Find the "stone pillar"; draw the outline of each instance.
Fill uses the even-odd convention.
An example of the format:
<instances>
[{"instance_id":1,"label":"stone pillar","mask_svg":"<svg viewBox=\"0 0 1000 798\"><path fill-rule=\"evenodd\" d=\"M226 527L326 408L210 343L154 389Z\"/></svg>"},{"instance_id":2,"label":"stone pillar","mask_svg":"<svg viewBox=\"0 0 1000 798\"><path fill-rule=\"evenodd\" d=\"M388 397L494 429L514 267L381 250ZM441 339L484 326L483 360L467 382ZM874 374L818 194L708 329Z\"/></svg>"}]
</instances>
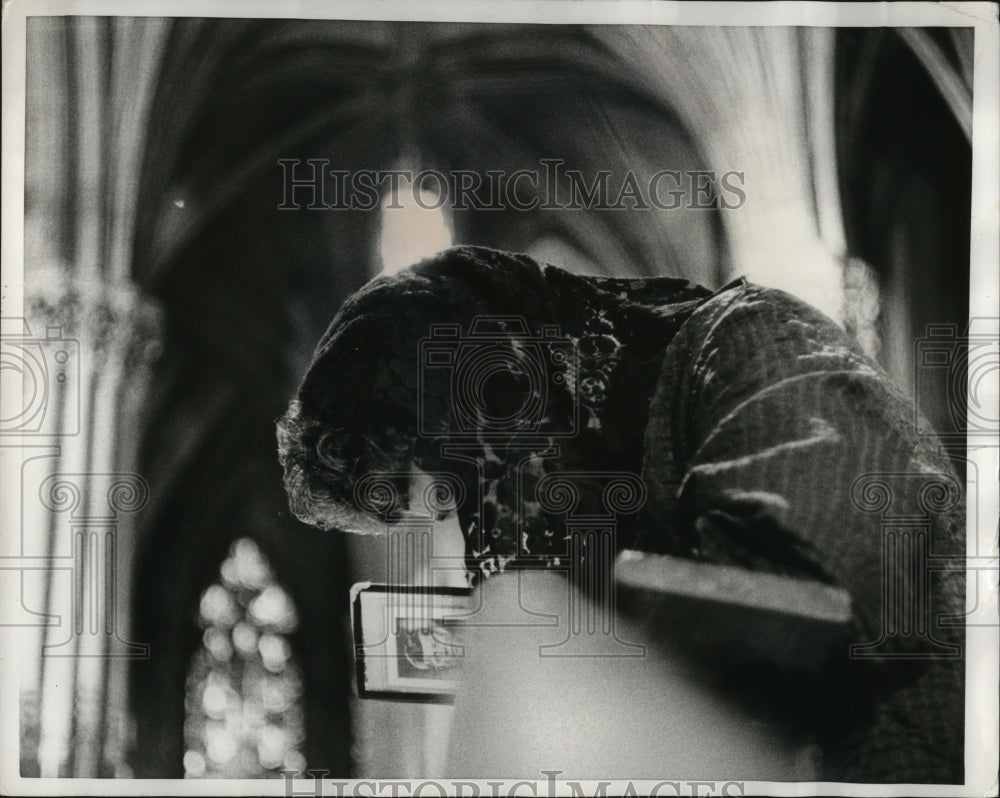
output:
<instances>
[{"instance_id":1,"label":"stone pillar","mask_svg":"<svg viewBox=\"0 0 1000 798\"><path fill-rule=\"evenodd\" d=\"M594 33L631 60L646 87L675 110L717 176L730 171L742 172L743 205L722 212L733 274L798 295L840 322L843 313L842 262L845 246L836 173L833 110L833 30L784 27L663 27L650 36L648 29L623 26L598 26Z\"/></svg>"},{"instance_id":2,"label":"stone pillar","mask_svg":"<svg viewBox=\"0 0 1000 798\"><path fill-rule=\"evenodd\" d=\"M134 472L140 412L151 365L158 352L160 314L131 282L133 241L148 111L170 22L161 18L29 17L26 36L24 282L12 281L5 303L2 344L6 398L0 433L5 472L18 474L20 485L14 496L21 531L17 541L5 541L0 569L19 581L20 601L15 618L4 617L4 625L20 627L22 775L98 777L125 774L122 755L127 736L125 668L129 657L149 655L127 635L135 516L149 495L143 479Z\"/></svg>"},{"instance_id":3,"label":"stone pillar","mask_svg":"<svg viewBox=\"0 0 1000 798\"><path fill-rule=\"evenodd\" d=\"M25 725L38 724L38 775L120 776L125 735L125 659L148 656L148 648L127 638L135 516L148 499L148 485L133 471L138 413L151 364L156 355L159 318L154 308L127 285L81 280L65 270L38 270L28 291L26 329L46 332L19 339L17 348L6 338L4 349L8 361L20 356L32 369L22 368L23 406L39 406L20 429L5 429L4 440L20 441L21 591L23 610L38 619L23 630L22 693L29 707L37 706L37 718L23 715Z\"/></svg>"}]
</instances>

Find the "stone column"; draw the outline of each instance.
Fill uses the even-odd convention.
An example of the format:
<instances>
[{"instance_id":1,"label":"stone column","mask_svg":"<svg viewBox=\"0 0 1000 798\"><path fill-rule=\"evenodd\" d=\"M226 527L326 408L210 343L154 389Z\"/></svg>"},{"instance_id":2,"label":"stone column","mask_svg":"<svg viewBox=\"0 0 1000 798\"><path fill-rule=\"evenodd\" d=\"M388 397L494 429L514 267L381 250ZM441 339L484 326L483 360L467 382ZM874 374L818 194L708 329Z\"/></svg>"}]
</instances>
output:
<instances>
[{"instance_id":1,"label":"stone column","mask_svg":"<svg viewBox=\"0 0 1000 798\"><path fill-rule=\"evenodd\" d=\"M841 322L843 297L842 261L845 247L836 174L833 117L833 30L784 27L663 27L650 36L648 29L623 26L599 26L594 33L632 61L638 80L676 111L717 177L729 171L742 172L743 205L722 211L733 275L742 275L755 282L790 291Z\"/></svg>"},{"instance_id":2,"label":"stone column","mask_svg":"<svg viewBox=\"0 0 1000 798\"><path fill-rule=\"evenodd\" d=\"M149 656L148 647L128 639L128 622L135 515L145 504L150 490L141 476L133 472L139 411L151 364L156 355L159 317L155 309L128 285L81 280L64 270L40 270L34 274L26 302L28 330L46 332L23 341L17 351L7 342L7 355L33 355L37 373L23 378L25 405L42 395L31 429L21 430L21 555L26 558L22 572L22 604L40 620L24 631L22 691L38 709L38 719L24 718L25 723L37 723L39 775L112 776L120 769L124 738L125 659Z\"/></svg>"},{"instance_id":3,"label":"stone column","mask_svg":"<svg viewBox=\"0 0 1000 798\"><path fill-rule=\"evenodd\" d=\"M160 314L131 282L133 241L148 112L170 23L162 18L40 17L28 19L26 38L24 258L23 298L17 281L6 302L3 330L4 389L22 401L3 416L0 435L6 471L18 474L19 540L4 547L2 568L20 580L19 616L3 623L18 626L22 700L22 775L98 777L125 774L121 753L127 738L125 666L129 657L149 655L142 645L128 639L128 617L135 516L145 502L149 489L134 469L141 407L151 365L158 351Z\"/></svg>"}]
</instances>

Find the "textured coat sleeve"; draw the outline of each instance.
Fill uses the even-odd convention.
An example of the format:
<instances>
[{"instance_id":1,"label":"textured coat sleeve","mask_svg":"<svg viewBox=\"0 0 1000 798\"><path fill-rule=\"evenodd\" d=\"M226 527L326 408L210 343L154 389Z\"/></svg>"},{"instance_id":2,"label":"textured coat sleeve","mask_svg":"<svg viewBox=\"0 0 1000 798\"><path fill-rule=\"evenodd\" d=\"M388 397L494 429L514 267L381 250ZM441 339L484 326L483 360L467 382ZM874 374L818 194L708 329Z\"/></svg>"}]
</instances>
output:
<instances>
[{"instance_id":1,"label":"textured coat sleeve","mask_svg":"<svg viewBox=\"0 0 1000 798\"><path fill-rule=\"evenodd\" d=\"M854 621L851 644L878 643L845 655L835 732L825 742L824 769L829 780L961 782L964 703L961 618L966 600L961 567L932 569L921 562L956 562L964 552L964 501L953 470L928 429L915 425L913 406L826 316L787 294L740 281L727 287L693 313L667 348L647 427L644 476L652 498L646 524L654 526L662 551L815 580L845 588L851 596Z\"/></svg>"}]
</instances>

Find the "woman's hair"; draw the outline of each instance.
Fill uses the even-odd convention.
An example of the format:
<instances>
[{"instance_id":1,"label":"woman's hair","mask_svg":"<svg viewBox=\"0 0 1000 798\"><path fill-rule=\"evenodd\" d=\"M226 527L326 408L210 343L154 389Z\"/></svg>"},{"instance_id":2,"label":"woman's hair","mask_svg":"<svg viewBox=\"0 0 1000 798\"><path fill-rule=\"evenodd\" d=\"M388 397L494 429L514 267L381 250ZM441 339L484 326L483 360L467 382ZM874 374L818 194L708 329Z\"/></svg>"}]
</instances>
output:
<instances>
[{"instance_id":1,"label":"woman's hair","mask_svg":"<svg viewBox=\"0 0 1000 798\"><path fill-rule=\"evenodd\" d=\"M464 332L474 316L519 315L540 323L550 317L543 269L526 256L473 247L455 247L393 276L377 277L348 299L338 312L317 347L302 384L277 427L278 450L291 510L299 519L324 529L358 529L357 482L369 474L391 475L397 495L385 504L405 507L408 473L417 434L447 433L452 422L447 383L439 379L420 380L420 343L433 334L435 325L453 324Z\"/></svg>"},{"instance_id":2,"label":"woman's hair","mask_svg":"<svg viewBox=\"0 0 1000 798\"><path fill-rule=\"evenodd\" d=\"M710 294L707 290L673 278L626 279L579 276L552 266L541 266L527 256L476 247L454 247L394 275L374 279L347 300L320 341L299 390L278 426L278 446L291 508L296 517L319 528L360 529L372 520L358 516L375 505L380 521L392 509L405 509L412 461L433 461L432 450L456 431L469 433L468 403L456 401L455 368L428 368L423 359L428 341L439 351L482 340L476 320L489 322L507 347L499 357L504 363L517 359L519 339L538 353L558 355L548 335L568 336L580 344L579 352L548 365L537 417L558 427L571 412L577 387L582 398L589 381L613 379L604 360L589 371L588 345L613 342L639 359L627 366L638 411L619 421L636 427L641 437L648 401L666 342L686 313ZM517 385L516 367L483 390L486 402L496 402L498 418L519 405L525 394L525 378ZM380 488L391 495L376 497L363 492L378 475ZM636 384L637 372L649 373L648 386Z\"/></svg>"}]
</instances>

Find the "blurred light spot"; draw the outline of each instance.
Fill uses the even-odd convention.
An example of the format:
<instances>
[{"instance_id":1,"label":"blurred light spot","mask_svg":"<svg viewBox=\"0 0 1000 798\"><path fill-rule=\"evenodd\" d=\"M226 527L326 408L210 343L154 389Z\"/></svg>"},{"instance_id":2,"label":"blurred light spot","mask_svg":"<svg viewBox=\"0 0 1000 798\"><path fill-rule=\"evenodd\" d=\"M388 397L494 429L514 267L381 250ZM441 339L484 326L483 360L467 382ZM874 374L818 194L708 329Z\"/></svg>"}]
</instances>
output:
<instances>
[{"instance_id":1,"label":"blurred light spot","mask_svg":"<svg viewBox=\"0 0 1000 798\"><path fill-rule=\"evenodd\" d=\"M224 631L214 626L206 629L203 639L204 644L213 657L213 658L222 662L228 661L233 656L233 647L230 642L229 635Z\"/></svg>"},{"instance_id":2,"label":"blurred light spot","mask_svg":"<svg viewBox=\"0 0 1000 798\"><path fill-rule=\"evenodd\" d=\"M230 557L225 560L221 565L220 572L223 584L228 588L233 589L240 587L239 575L235 560Z\"/></svg>"},{"instance_id":3,"label":"blurred light spot","mask_svg":"<svg viewBox=\"0 0 1000 798\"><path fill-rule=\"evenodd\" d=\"M285 770L289 770L299 774L304 774L306 763L305 758L298 750L291 750L286 753L283 765Z\"/></svg>"},{"instance_id":4,"label":"blurred light spot","mask_svg":"<svg viewBox=\"0 0 1000 798\"><path fill-rule=\"evenodd\" d=\"M183 761L186 777L198 778L205 774L206 767L206 762L204 756L200 753L196 751L187 751L184 755Z\"/></svg>"},{"instance_id":5,"label":"blurred light spot","mask_svg":"<svg viewBox=\"0 0 1000 798\"><path fill-rule=\"evenodd\" d=\"M279 672L283 669L290 654L290 646L284 637L269 633L261 636L258 642L258 650L262 658L265 668L272 672Z\"/></svg>"},{"instance_id":6,"label":"blurred light spot","mask_svg":"<svg viewBox=\"0 0 1000 798\"><path fill-rule=\"evenodd\" d=\"M206 686L203 696L202 704L206 714L209 718L220 719L223 717L228 702L228 698L225 689L219 685L214 684Z\"/></svg>"},{"instance_id":7,"label":"blurred light spot","mask_svg":"<svg viewBox=\"0 0 1000 798\"><path fill-rule=\"evenodd\" d=\"M245 778L280 777L280 769L292 768L303 773L307 767L300 748L304 741L304 714L302 708L302 681L292 648L284 634L297 627L297 614L290 595L275 582L272 569L253 540L236 540L220 568L220 582L208 588L201 598L199 623L205 628L201 647L193 658L187 681L184 766L186 778Z\"/></svg>"},{"instance_id":8,"label":"blurred light spot","mask_svg":"<svg viewBox=\"0 0 1000 798\"><path fill-rule=\"evenodd\" d=\"M250 624L241 621L233 628L233 641L237 650L244 656L250 656L257 652L257 643L258 637L257 632Z\"/></svg>"},{"instance_id":9,"label":"blurred light spot","mask_svg":"<svg viewBox=\"0 0 1000 798\"><path fill-rule=\"evenodd\" d=\"M236 754L238 747L236 738L223 726L213 725L206 728L206 739L208 758L218 763L225 763L232 759Z\"/></svg>"},{"instance_id":10,"label":"blurred light spot","mask_svg":"<svg viewBox=\"0 0 1000 798\"><path fill-rule=\"evenodd\" d=\"M394 198L388 195L384 200L381 211L381 222L380 251L383 274L394 274L408 266L451 246L452 236L441 202L440 195L426 186L420 188L419 201L415 198L413 185L405 180L400 182L398 195Z\"/></svg>"},{"instance_id":11,"label":"blurred light spot","mask_svg":"<svg viewBox=\"0 0 1000 798\"><path fill-rule=\"evenodd\" d=\"M200 605L200 612L203 619L212 624L227 627L232 625L238 616L236 604L231 594L220 585L212 585L203 594Z\"/></svg>"},{"instance_id":12,"label":"blurred light spot","mask_svg":"<svg viewBox=\"0 0 1000 798\"><path fill-rule=\"evenodd\" d=\"M275 584L264 589L258 597L253 600L249 607L250 613L253 620L260 625L273 627L279 631L289 631L297 625L294 607L290 598L284 590Z\"/></svg>"},{"instance_id":13,"label":"blurred light spot","mask_svg":"<svg viewBox=\"0 0 1000 798\"><path fill-rule=\"evenodd\" d=\"M263 727L260 731L258 746L258 755L262 766L266 768L276 768L283 764L288 746L287 735L283 729L269 725Z\"/></svg>"},{"instance_id":14,"label":"blurred light spot","mask_svg":"<svg viewBox=\"0 0 1000 798\"><path fill-rule=\"evenodd\" d=\"M273 579L270 569L256 543L248 539L240 539L234 543L231 556L235 564L237 580L241 586L254 589L260 589Z\"/></svg>"}]
</instances>

